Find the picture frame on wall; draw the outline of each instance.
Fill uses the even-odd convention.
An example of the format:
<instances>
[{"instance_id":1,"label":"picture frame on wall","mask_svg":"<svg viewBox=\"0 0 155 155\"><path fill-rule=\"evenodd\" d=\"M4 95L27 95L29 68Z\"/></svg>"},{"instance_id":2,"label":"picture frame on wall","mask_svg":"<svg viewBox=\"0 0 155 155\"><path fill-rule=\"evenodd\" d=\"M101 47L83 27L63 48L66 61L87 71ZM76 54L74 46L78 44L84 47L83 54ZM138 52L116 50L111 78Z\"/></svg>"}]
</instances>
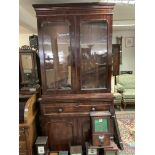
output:
<instances>
[{"instance_id":1,"label":"picture frame on wall","mask_svg":"<svg viewBox=\"0 0 155 155\"><path fill-rule=\"evenodd\" d=\"M125 40L125 47L134 47L134 37L126 37Z\"/></svg>"}]
</instances>

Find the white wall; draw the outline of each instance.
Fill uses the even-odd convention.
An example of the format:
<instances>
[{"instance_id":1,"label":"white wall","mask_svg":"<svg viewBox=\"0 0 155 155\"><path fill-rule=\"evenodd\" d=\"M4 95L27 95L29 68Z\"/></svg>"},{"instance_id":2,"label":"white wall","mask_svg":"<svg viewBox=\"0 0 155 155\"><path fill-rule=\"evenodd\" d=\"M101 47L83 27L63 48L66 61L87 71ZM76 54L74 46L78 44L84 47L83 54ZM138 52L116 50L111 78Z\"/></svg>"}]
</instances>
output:
<instances>
[{"instance_id":1,"label":"white wall","mask_svg":"<svg viewBox=\"0 0 155 155\"><path fill-rule=\"evenodd\" d=\"M135 74L135 47L126 47L125 44L125 38L128 37L134 37L135 39L135 31L133 30L114 30L113 33L112 39L112 43L115 44L116 42L116 37L120 37L120 36L124 37L122 39L122 64L120 66L120 71L133 71L133 74Z\"/></svg>"},{"instance_id":2,"label":"white wall","mask_svg":"<svg viewBox=\"0 0 155 155\"><path fill-rule=\"evenodd\" d=\"M24 45L29 45L29 36L32 36L33 34L37 34L33 31L32 31L26 27L22 26L24 25L19 25L19 47L23 46Z\"/></svg>"},{"instance_id":3,"label":"white wall","mask_svg":"<svg viewBox=\"0 0 155 155\"><path fill-rule=\"evenodd\" d=\"M19 36L19 47L24 46L22 45L26 45L30 46L29 40L29 36L36 35L38 34L32 33L20 33Z\"/></svg>"},{"instance_id":4,"label":"white wall","mask_svg":"<svg viewBox=\"0 0 155 155\"><path fill-rule=\"evenodd\" d=\"M19 34L19 47L23 46L24 45L29 45L29 36L33 35L31 34Z\"/></svg>"}]
</instances>

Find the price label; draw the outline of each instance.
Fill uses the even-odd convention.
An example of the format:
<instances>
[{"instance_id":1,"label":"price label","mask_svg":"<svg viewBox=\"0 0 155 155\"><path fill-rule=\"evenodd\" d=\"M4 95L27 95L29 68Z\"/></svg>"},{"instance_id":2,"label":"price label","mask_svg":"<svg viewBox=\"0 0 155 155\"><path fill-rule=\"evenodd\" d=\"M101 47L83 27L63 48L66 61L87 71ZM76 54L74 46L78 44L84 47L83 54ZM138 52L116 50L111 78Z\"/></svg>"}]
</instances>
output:
<instances>
[{"instance_id":1,"label":"price label","mask_svg":"<svg viewBox=\"0 0 155 155\"><path fill-rule=\"evenodd\" d=\"M99 122L102 122L103 120L104 119L99 119Z\"/></svg>"},{"instance_id":2,"label":"price label","mask_svg":"<svg viewBox=\"0 0 155 155\"><path fill-rule=\"evenodd\" d=\"M45 153L44 148L43 146L39 146L38 149L38 154L44 154Z\"/></svg>"}]
</instances>

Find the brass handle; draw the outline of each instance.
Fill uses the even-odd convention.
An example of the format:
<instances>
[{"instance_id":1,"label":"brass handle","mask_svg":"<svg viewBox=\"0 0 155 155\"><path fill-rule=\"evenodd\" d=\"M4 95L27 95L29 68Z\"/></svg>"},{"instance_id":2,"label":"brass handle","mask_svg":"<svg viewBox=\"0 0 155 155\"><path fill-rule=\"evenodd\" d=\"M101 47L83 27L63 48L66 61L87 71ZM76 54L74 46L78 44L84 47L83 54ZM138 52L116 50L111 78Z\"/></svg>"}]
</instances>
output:
<instances>
[{"instance_id":1,"label":"brass handle","mask_svg":"<svg viewBox=\"0 0 155 155\"><path fill-rule=\"evenodd\" d=\"M61 108L59 108L58 111L61 112L64 110Z\"/></svg>"},{"instance_id":2,"label":"brass handle","mask_svg":"<svg viewBox=\"0 0 155 155\"><path fill-rule=\"evenodd\" d=\"M95 111L97 109L94 107L92 107L92 111Z\"/></svg>"}]
</instances>

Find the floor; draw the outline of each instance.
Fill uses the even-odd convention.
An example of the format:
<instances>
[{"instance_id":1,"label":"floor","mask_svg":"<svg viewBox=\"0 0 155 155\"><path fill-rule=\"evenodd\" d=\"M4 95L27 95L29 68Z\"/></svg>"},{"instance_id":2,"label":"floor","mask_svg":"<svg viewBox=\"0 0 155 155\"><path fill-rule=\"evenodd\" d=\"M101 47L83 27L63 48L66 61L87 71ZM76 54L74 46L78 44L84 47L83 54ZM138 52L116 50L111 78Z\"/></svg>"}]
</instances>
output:
<instances>
[{"instance_id":1,"label":"floor","mask_svg":"<svg viewBox=\"0 0 155 155\"><path fill-rule=\"evenodd\" d=\"M118 155L135 155L135 108L132 106L130 106L125 109L126 110L122 109L121 111L117 109L116 110L116 114L117 120L119 127L120 132L122 141L123 141L124 150L120 151L122 150L119 151Z\"/></svg>"}]
</instances>

